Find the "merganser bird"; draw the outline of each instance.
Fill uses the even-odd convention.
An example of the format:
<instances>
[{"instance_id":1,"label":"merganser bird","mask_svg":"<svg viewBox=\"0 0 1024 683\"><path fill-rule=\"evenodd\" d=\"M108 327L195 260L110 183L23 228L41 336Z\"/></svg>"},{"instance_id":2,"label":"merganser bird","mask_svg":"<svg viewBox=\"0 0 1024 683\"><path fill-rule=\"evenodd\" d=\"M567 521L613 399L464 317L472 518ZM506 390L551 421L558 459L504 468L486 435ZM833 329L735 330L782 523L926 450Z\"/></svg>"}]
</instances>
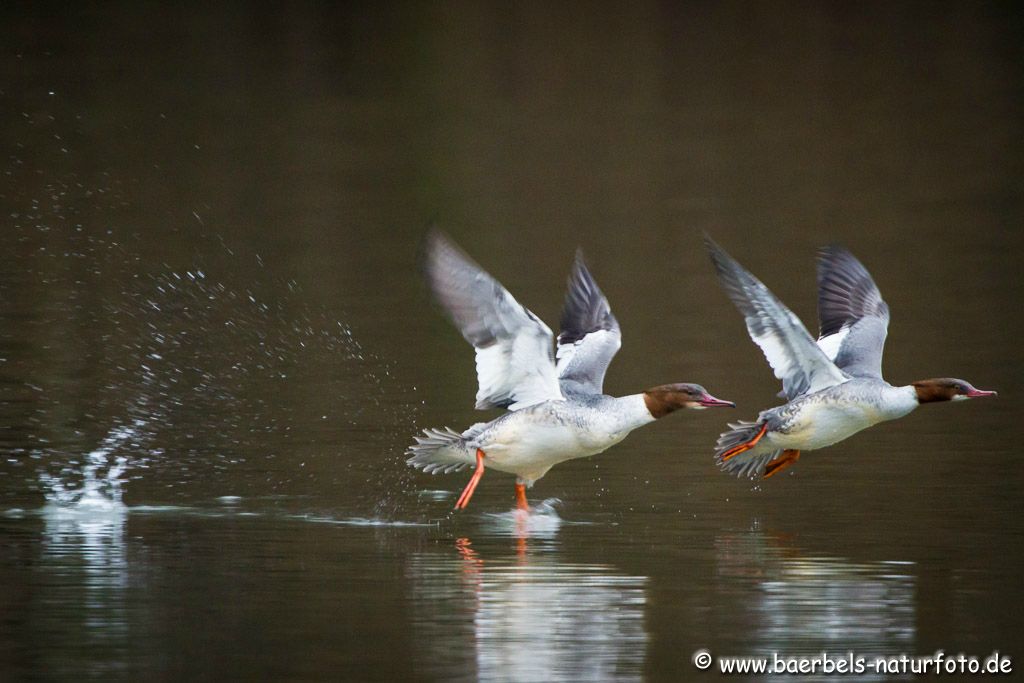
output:
<instances>
[{"instance_id":1,"label":"merganser bird","mask_svg":"<svg viewBox=\"0 0 1024 683\"><path fill-rule=\"evenodd\" d=\"M817 272L820 334L816 343L801 322L769 289L705 235L705 243L724 289L745 318L749 336L760 347L783 386L784 405L762 411L756 421L730 424L731 430L718 437L715 460L723 470L741 476L770 478L797 462L801 451L825 448L877 423L905 416L923 403L995 396L996 392L977 389L966 381L950 378L920 380L905 386L892 386L882 378L881 364L890 311L866 268L845 248L833 245L819 250Z\"/></svg>"},{"instance_id":2,"label":"merganser bird","mask_svg":"<svg viewBox=\"0 0 1024 683\"><path fill-rule=\"evenodd\" d=\"M516 496L519 509L528 509L525 491L558 463L597 454L620 442L633 430L681 408L734 407L733 403L713 397L697 384L670 384L658 386L639 394L616 398L602 394L603 375L621 344L620 327L606 299L586 267L580 252L576 255L563 312L556 356L552 353L552 332L546 324L515 300L505 288L440 232L430 231L424 245L424 273L432 293L467 341L475 347L478 384L475 407L480 410L502 407L511 411L489 422L475 424L461 434L450 429L427 429L408 450L407 463L428 473L450 473L475 465L475 472L454 507L464 510L487 467L516 475Z\"/></svg>"}]
</instances>

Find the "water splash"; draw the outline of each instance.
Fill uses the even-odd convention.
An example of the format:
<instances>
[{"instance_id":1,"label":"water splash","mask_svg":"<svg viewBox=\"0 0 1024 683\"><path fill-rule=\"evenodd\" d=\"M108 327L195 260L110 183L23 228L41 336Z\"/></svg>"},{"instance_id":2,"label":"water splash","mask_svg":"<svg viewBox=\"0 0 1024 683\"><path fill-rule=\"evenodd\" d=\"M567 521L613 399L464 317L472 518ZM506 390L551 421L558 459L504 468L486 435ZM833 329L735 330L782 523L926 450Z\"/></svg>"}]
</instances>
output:
<instances>
[{"instance_id":1,"label":"water splash","mask_svg":"<svg viewBox=\"0 0 1024 683\"><path fill-rule=\"evenodd\" d=\"M519 537L526 535L540 538L553 538L558 532L564 521L559 515L556 508L561 504L561 500L557 498L549 498L531 507L528 513L517 509L501 513L485 513L484 518L484 529L487 533L500 536L508 536Z\"/></svg>"},{"instance_id":2,"label":"water splash","mask_svg":"<svg viewBox=\"0 0 1024 683\"><path fill-rule=\"evenodd\" d=\"M228 493L251 496L345 490L345 513L377 519L401 519L418 506L412 473L404 466L402 453L420 404L407 390L395 391L391 364L363 346L339 311L309 304L299 284L267 269L260 255L232 246L211 229L180 226L180 249L162 250L145 234L115 220L99 225L67 213L75 204L74 187L94 191L84 177L50 194L71 193L59 208L27 195L13 226L16 261L23 265L12 278L0 273L0 289L14 288L13 302L32 302L11 312L25 318L17 343L3 343L11 334L0 329L0 365L17 369L16 382L4 407L4 423L17 425L0 477L17 476L23 483L0 493L21 506L23 493L41 490L49 504L95 508L120 503L127 483L145 477L148 491L158 491L156 503L175 501L189 503L214 493L209 485L223 477L232 481Z\"/></svg>"},{"instance_id":3,"label":"water splash","mask_svg":"<svg viewBox=\"0 0 1024 683\"><path fill-rule=\"evenodd\" d=\"M49 508L72 509L82 512L106 512L124 509L123 499L123 486L129 465L129 457L122 452L125 447L136 444L145 426L145 420L137 419L130 424L120 425L110 430L99 446L86 456L86 462L80 473L81 483L75 487L72 483L78 473L70 466L66 466L58 476L44 471L40 473L40 481Z\"/></svg>"}]
</instances>

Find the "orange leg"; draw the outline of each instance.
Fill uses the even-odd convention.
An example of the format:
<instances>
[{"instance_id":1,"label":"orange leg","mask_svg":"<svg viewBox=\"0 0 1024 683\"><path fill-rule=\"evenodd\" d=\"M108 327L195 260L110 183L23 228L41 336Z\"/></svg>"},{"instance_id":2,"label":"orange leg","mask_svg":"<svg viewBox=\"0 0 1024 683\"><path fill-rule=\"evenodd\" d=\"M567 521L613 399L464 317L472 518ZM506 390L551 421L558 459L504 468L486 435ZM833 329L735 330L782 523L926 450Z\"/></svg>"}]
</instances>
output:
<instances>
[{"instance_id":1,"label":"orange leg","mask_svg":"<svg viewBox=\"0 0 1024 683\"><path fill-rule=\"evenodd\" d=\"M742 444L739 444L722 453L721 457L721 461L724 462L741 453L751 449L762 439L767 430L767 423L764 423L755 437L749 441Z\"/></svg>"},{"instance_id":2,"label":"orange leg","mask_svg":"<svg viewBox=\"0 0 1024 683\"><path fill-rule=\"evenodd\" d=\"M800 450L784 450L782 454L777 458L767 463L765 468L765 472L763 478L767 479L782 471L796 463L800 456Z\"/></svg>"},{"instance_id":3,"label":"orange leg","mask_svg":"<svg viewBox=\"0 0 1024 683\"><path fill-rule=\"evenodd\" d=\"M517 482L515 486L516 494L517 508L515 521L517 544L516 542L517 555L521 560L525 559L526 553L526 540L529 536L529 505L526 496L526 486Z\"/></svg>"},{"instance_id":4,"label":"orange leg","mask_svg":"<svg viewBox=\"0 0 1024 683\"><path fill-rule=\"evenodd\" d=\"M526 485L518 483L515 486L517 506L519 510L527 511L529 510L529 506L526 495Z\"/></svg>"},{"instance_id":5,"label":"orange leg","mask_svg":"<svg viewBox=\"0 0 1024 683\"><path fill-rule=\"evenodd\" d=\"M484 473L484 460L485 454L479 447L476 452L476 468L473 475L457 501L455 505L455 509L465 509L477 486Z\"/></svg>"}]
</instances>

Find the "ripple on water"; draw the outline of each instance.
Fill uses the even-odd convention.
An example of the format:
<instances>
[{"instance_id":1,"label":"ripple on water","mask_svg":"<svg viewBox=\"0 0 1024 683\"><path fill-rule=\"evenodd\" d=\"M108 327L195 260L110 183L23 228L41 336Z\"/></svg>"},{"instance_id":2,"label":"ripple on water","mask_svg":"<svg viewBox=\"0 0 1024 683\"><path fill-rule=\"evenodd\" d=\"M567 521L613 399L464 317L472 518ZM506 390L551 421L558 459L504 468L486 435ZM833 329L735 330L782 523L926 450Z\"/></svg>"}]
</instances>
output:
<instances>
[{"instance_id":1,"label":"ripple on water","mask_svg":"<svg viewBox=\"0 0 1024 683\"><path fill-rule=\"evenodd\" d=\"M437 522L423 522L405 521L375 518L363 518L359 517L345 518L336 518L328 516L305 514L287 515L291 519L312 523L367 527L430 527L437 526Z\"/></svg>"}]
</instances>

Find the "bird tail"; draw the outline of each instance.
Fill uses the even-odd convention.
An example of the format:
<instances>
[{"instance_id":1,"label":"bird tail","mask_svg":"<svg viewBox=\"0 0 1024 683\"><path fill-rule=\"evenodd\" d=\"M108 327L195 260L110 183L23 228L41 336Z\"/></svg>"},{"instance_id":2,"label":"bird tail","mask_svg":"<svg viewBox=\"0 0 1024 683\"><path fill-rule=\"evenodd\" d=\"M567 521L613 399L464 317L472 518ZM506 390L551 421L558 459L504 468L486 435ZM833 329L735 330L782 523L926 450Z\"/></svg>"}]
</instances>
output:
<instances>
[{"instance_id":1,"label":"bird tail","mask_svg":"<svg viewBox=\"0 0 1024 683\"><path fill-rule=\"evenodd\" d=\"M763 473L765 464L779 456L780 450L771 450L761 441L767 426L762 422L754 422L740 421L735 423L729 423L730 430L721 434L717 441L715 455L716 463L724 471L739 477L755 478Z\"/></svg>"},{"instance_id":2,"label":"bird tail","mask_svg":"<svg viewBox=\"0 0 1024 683\"><path fill-rule=\"evenodd\" d=\"M464 435L445 427L441 429L428 428L423 430L423 435L414 436L416 442L407 449L406 453L411 456L405 461L411 466L432 474L457 472L475 463L475 449L470 447L466 437L472 429Z\"/></svg>"}]
</instances>

